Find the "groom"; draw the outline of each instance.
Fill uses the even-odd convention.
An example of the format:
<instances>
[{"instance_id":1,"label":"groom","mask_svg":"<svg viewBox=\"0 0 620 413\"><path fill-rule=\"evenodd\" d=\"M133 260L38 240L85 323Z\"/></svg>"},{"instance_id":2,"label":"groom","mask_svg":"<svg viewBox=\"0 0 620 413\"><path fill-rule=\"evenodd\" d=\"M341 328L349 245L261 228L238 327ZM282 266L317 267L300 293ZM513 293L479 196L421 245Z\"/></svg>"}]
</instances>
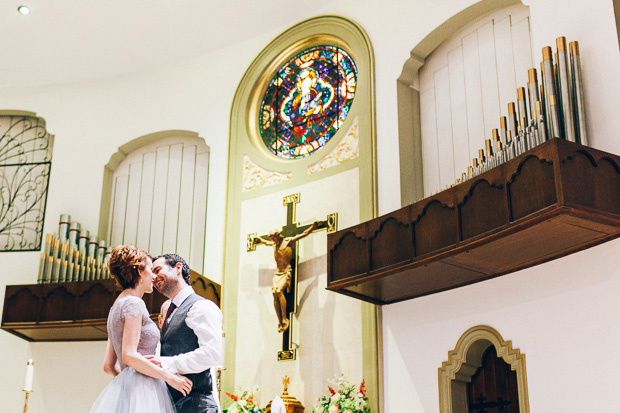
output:
<instances>
[{"instance_id":1,"label":"groom","mask_svg":"<svg viewBox=\"0 0 620 413\"><path fill-rule=\"evenodd\" d=\"M161 337L161 357L150 357L152 362L164 368L189 378L193 384L191 392L186 396L169 387L170 392L178 413L219 413L219 408L212 394L213 386L210 371L211 367L221 365L222 341L222 313L215 303L197 295L190 285L190 274L189 267L184 259L176 254L165 254L153 259L153 272L157 277L154 285L162 294L172 300L163 322Z\"/></svg>"}]
</instances>

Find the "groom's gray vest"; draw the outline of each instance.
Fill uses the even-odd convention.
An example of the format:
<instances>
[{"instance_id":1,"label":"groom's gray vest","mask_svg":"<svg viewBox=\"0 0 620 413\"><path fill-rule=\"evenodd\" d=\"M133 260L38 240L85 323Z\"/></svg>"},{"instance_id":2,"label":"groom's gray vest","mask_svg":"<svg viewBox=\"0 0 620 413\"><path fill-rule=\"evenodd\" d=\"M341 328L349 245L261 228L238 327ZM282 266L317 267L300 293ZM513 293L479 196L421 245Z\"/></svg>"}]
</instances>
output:
<instances>
[{"instance_id":1,"label":"groom's gray vest","mask_svg":"<svg viewBox=\"0 0 620 413\"><path fill-rule=\"evenodd\" d=\"M198 339L193 330L187 326L185 321L187 315L193 304L200 300L205 299L194 293L187 297L183 302L176 310L173 317L169 321L167 328L161 339L161 356L172 356L190 352L198 348ZM192 393L211 393L212 387L210 368L200 373L184 375L193 382ZM182 393L168 386L173 399L176 401L183 397Z\"/></svg>"}]
</instances>

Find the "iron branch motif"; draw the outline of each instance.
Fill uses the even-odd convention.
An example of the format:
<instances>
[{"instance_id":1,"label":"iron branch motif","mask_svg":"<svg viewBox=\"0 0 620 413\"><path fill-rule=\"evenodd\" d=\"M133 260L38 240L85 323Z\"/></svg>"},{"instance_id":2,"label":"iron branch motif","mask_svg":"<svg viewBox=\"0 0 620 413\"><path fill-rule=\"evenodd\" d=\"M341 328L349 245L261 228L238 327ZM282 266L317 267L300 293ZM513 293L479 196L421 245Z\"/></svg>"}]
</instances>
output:
<instances>
[{"instance_id":1,"label":"iron branch motif","mask_svg":"<svg viewBox=\"0 0 620 413\"><path fill-rule=\"evenodd\" d=\"M0 251L17 251L36 250L40 249L51 165L51 150L53 137L46 132L43 119L21 116L5 116L0 118L0 147Z\"/></svg>"},{"instance_id":2,"label":"iron branch motif","mask_svg":"<svg viewBox=\"0 0 620 413\"><path fill-rule=\"evenodd\" d=\"M39 120L25 117L18 118L12 117L8 117L8 126L0 138L0 165L5 164L21 164L29 162L47 162L51 161L51 154L53 138L46 131L44 125ZM3 128L3 122L0 117L0 128Z\"/></svg>"}]
</instances>

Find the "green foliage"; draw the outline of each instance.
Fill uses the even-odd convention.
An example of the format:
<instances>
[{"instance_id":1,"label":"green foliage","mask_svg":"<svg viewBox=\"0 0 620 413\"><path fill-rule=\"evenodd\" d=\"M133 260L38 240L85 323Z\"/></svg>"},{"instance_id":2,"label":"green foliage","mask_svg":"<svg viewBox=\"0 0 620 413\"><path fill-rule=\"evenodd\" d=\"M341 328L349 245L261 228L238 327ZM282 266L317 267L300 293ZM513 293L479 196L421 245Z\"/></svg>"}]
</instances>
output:
<instances>
[{"instance_id":1,"label":"green foliage","mask_svg":"<svg viewBox=\"0 0 620 413\"><path fill-rule=\"evenodd\" d=\"M366 394L366 387L363 380L358 389L348 380L344 374L342 374L329 381L333 386L328 386L330 396L320 396L313 408L312 413L370 413L370 409L368 406Z\"/></svg>"},{"instance_id":2,"label":"green foliage","mask_svg":"<svg viewBox=\"0 0 620 413\"><path fill-rule=\"evenodd\" d=\"M226 392L226 394L231 400L232 398L232 403L222 410L222 413L264 413L265 409L257 406L253 395L259 391L259 387L256 385L252 391L245 391L238 387L236 388L238 395Z\"/></svg>"}]
</instances>

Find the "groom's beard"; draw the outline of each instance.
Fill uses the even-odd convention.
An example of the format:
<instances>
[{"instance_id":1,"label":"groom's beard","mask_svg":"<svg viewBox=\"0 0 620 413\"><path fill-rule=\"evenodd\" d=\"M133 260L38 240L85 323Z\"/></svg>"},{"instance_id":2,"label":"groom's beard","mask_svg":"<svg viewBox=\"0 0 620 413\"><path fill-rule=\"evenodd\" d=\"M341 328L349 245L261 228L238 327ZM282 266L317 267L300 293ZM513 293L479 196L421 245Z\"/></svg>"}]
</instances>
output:
<instances>
[{"instance_id":1,"label":"groom's beard","mask_svg":"<svg viewBox=\"0 0 620 413\"><path fill-rule=\"evenodd\" d=\"M164 295L169 298L170 298L171 292L175 290L176 284L172 281L166 280L162 280L160 283L156 284L157 289Z\"/></svg>"}]
</instances>

